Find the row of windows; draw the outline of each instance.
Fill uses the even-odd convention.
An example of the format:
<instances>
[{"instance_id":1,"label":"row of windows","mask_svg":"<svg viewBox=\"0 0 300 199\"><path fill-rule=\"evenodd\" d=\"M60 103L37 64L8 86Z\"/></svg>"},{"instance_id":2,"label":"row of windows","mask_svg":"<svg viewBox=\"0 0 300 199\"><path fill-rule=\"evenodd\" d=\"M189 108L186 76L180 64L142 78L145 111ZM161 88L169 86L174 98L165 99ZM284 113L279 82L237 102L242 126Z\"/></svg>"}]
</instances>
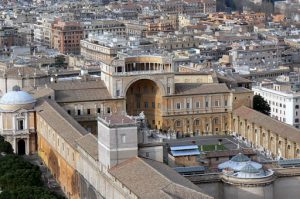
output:
<instances>
[{"instance_id":1,"label":"row of windows","mask_svg":"<svg viewBox=\"0 0 300 199\"><path fill-rule=\"evenodd\" d=\"M82 110L80 109L76 109L78 110L74 113L78 115L79 115L79 116L84 114ZM105 113L110 114L111 112L111 108L109 107L107 107ZM91 114L91 109L86 109L86 114L89 115ZM97 108L96 111L96 113L100 114L101 112L101 108ZM69 110L67 110L68 114L71 114L71 110L67 109Z\"/></svg>"},{"instance_id":2,"label":"row of windows","mask_svg":"<svg viewBox=\"0 0 300 199\"><path fill-rule=\"evenodd\" d=\"M194 125L199 126L200 126L200 121L201 120L197 119L194 121ZM219 124L219 119L218 118L214 118L213 120L213 124ZM177 122L176 120L176 125L177 127L181 127L182 123L179 119ZM189 123L189 121L187 121L187 126ZM208 124L205 125L208 127Z\"/></svg>"},{"instance_id":3,"label":"row of windows","mask_svg":"<svg viewBox=\"0 0 300 199\"><path fill-rule=\"evenodd\" d=\"M220 102L221 101L217 100L214 102L214 106L217 107L221 106ZM176 109L181 109L182 107L182 103L176 103ZM189 109L192 108L190 103L188 102L187 101L185 108ZM200 108L200 104L201 105L199 101L195 103L195 107L198 108ZM205 107L209 107L209 102L207 101L205 101ZM227 106L228 102L227 104L227 100L224 101L224 106Z\"/></svg>"}]
</instances>

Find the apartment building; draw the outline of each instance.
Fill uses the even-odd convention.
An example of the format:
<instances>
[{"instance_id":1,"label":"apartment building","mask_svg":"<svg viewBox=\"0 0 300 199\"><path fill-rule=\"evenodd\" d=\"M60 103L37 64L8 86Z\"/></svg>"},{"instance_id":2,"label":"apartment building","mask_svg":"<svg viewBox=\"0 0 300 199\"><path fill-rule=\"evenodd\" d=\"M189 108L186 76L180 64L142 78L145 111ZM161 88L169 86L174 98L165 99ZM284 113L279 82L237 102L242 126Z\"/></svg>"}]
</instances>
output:
<instances>
[{"instance_id":1,"label":"apartment building","mask_svg":"<svg viewBox=\"0 0 300 199\"><path fill-rule=\"evenodd\" d=\"M119 21L115 20L98 20L96 21L82 22L82 26L84 30L84 38L89 38L87 37L91 34L102 34L105 32L106 32L118 35L123 36L126 34L126 28L125 24Z\"/></svg>"},{"instance_id":2,"label":"apartment building","mask_svg":"<svg viewBox=\"0 0 300 199\"><path fill-rule=\"evenodd\" d=\"M61 53L66 54L79 54L80 52L80 41L83 37L83 29L80 24L79 22L65 22L58 19L52 25L52 36L53 34L52 40L53 48L58 49Z\"/></svg>"}]
</instances>

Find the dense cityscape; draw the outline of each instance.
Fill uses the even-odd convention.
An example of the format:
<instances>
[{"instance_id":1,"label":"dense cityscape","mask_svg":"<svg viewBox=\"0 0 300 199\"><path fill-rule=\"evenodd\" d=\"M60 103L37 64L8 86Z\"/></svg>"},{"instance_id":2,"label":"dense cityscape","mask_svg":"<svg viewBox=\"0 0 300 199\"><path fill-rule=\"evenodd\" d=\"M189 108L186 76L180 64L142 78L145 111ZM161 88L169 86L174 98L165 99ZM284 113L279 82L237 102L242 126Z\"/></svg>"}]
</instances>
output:
<instances>
[{"instance_id":1,"label":"dense cityscape","mask_svg":"<svg viewBox=\"0 0 300 199\"><path fill-rule=\"evenodd\" d=\"M44 0L1 0L0 5L0 199L220 199L299 199L300 173L300 0Z\"/></svg>"}]
</instances>

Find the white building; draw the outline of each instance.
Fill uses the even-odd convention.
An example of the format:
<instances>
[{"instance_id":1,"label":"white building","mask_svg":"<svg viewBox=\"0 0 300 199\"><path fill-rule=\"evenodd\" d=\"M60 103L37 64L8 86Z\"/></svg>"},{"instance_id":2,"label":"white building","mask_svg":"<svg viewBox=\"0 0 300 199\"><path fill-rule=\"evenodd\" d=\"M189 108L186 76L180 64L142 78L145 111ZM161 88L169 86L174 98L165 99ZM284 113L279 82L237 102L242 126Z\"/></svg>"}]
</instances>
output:
<instances>
[{"instance_id":1,"label":"white building","mask_svg":"<svg viewBox=\"0 0 300 199\"><path fill-rule=\"evenodd\" d=\"M260 86L256 86L252 88L255 94L262 96L269 104L271 109L270 115L278 120L294 126L299 129L300 125L300 92L295 92L291 90L291 85L283 83L269 83L267 84L261 84Z\"/></svg>"}]
</instances>

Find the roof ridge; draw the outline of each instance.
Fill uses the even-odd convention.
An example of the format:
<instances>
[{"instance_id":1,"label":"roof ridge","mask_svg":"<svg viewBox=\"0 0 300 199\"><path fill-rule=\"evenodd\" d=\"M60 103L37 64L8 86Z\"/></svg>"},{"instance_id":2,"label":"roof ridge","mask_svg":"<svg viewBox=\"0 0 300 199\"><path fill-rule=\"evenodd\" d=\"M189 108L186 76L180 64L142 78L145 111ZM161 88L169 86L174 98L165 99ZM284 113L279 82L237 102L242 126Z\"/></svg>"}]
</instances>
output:
<instances>
[{"instance_id":1,"label":"roof ridge","mask_svg":"<svg viewBox=\"0 0 300 199\"><path fill-rule=\"evenodd\" d=\"M233 111L236 111L240 109L245 108L249 110L249 111L253 111L259 114L265 118L263 119L270 119L275 122L282 124L290 128L292 128L299 131L300 133L300 130L297 128L293 126L278 120L277 120L274 118L268 115L262 113L252 108L247 107L247 106L244 105L240 107Z\"/></svg>"},{"instance_id":2,"label":"roof ridge","mask_svg":"<svg viewBox=\"0 0 300 199\"><path fill-rule=\"evenodd\" d=\"M55 106L59 109L60 109L65 113L66 113L67 118L68 117L79 125L82 129L83 130L86 132L87 132L74 118L65 112L65 111L58 103L53 100L44 99L44 101L48 103L51 109L58 113L58 114L60 117L61 118L70 125L70 126L77 134L83 136L87 134L84 134L80 133L80 131L76 128L64 117L53 107Z\"/></svg>"}]
</instances>

